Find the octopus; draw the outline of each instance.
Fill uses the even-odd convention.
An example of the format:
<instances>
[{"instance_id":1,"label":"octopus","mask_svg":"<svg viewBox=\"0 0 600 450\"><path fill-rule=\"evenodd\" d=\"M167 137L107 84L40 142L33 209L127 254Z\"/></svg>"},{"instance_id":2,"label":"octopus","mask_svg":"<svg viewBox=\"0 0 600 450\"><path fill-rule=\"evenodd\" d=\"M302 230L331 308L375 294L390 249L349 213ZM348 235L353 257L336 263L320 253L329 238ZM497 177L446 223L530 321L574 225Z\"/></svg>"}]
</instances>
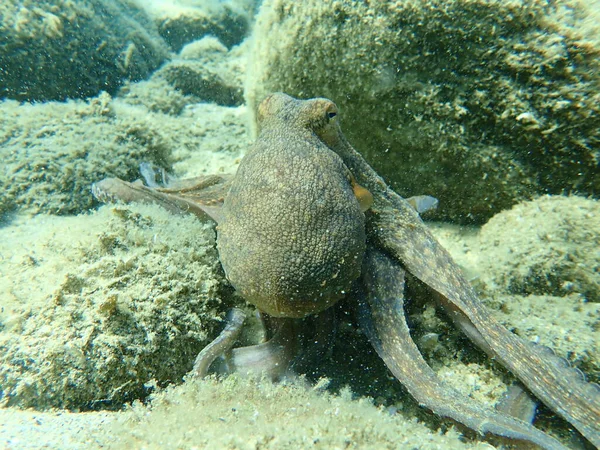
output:
<instances>
[{"instance_id":1,"label":"octopus","mask_svg":"<svg viewBox=\"0 0 600 450\"><path fill-rule=\"evenodd\" d=\"M93 185L93 193L100 201L153 202L177 213L189 213L217 222L217 249L225 274L237 292L259 310L269 336L264 342L253 346L233 348L245 320L241 309L230 310L225 328L195 359L193 374L202 378L218 356L226 355L226 371L252 372L263 371L275 378L280 376L299 352L302 318L315 316L316 333L323 339L329 320L320 320L342 297L351 302L361 328L390 371L422 407L465 426L482 435L494 435L518 442L531 443L545 449L562 449L564 445L509 410L491 409L472 400L444 382L427 363L411 336L405 313L405 293L407 274L424 284L454 323L472 342L512 373L530 393L571 424L593 445L600 448L600 389L547 347L526 341L504 328L482 304L476 293L448 252L438 242L419 216L419 198L406 199L394 192L345 138L340 128L338 107L332 101L322 98L298 100L280 92L264 98L257 111L258 137L233 176L213 175L184 180L170 180L162 173L166 186L156 181L156 171L147 167L142 171L147 184L108 178Z\"/></svg>"}]
</instances>

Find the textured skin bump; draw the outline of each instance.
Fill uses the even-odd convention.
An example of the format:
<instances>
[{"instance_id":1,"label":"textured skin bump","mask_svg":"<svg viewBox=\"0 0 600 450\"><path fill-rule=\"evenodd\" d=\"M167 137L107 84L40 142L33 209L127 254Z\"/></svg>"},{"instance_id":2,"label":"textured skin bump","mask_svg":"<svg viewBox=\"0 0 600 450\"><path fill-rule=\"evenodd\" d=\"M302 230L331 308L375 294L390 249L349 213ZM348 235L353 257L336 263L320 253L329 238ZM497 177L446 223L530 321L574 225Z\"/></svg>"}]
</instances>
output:
<instances>
[{"instance_id":1,"label":"textured skin bump","mask_svg":"<svg viewBox=\"0 0 600 450\"><path fill-rule=\"evenodd\" d=\"M273 94L260 105L258 113L259 135L255 144L242 161L223 207L223 216L217 229L219 255L227 277L239 293L248 301L274 317L301 317L322 311L340 299L359 275L365 247L365 219L351 186L351 175L340 157L326 146L315 134L334 124L337 109L333 103L324 99L299 101L283 94Z\"/></svg>"}]
</instances>

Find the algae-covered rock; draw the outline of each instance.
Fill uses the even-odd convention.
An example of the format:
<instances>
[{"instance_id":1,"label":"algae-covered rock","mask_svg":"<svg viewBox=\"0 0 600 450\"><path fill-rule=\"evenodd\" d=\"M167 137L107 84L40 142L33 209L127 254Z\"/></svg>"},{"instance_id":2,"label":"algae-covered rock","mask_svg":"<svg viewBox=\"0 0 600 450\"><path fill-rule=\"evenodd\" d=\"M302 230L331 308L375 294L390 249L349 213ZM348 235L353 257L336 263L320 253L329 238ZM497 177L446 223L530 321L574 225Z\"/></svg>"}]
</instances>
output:
<instances>
[{"instance_id":1,"label":"algae-covered rock","mask_svg":"<svg viewBox=\"0 0 600 450\"><path fill-rule=\"evenodd\" d=\"M159 33L176 54L187 44L209 35L217 38L229 48L240 43L246 36L250 28L250 24L256 5L256 0L195 1L191 0L155 0L151 1L138 1L138 6L146 11L158 28Z\"/></svg>"},{"instance_id":2,"label":"algae-covered rock","mask_svg":"<svg viewBox=\"0 0 600 450\"><path fill-rule=\"evenodd\" d=\"M54 407L76 409L119 408L123 403L147 395L150 384L178 383L191 368L196 355L217 333L227 305L222 303L221 296L224 280L214 247L215 237L213 226L190 216L174 216L156 206L132 205L105 207L89 215L74 217L37 216L21 223L14 223L1 230L0 246L3 257L0 287L2 309L0 316L0 405L44 409Z\"/></svg>"},{"instance_id":3,"label":"algae-covered rock","mask_svg":"<svg viewBox=\"0 0 600 450\"><path fill-rule=\"evenodd\" d=\"M245 94L252 110L268 92L279 91L304 98L322 96L332 99L340 106L342 126L349 140L402 195L431 194L441 199L437 217L462 222L484 222L492 215L536 194L571 192L593 194L600 191L600 174L598 167L600 136L600 47L597 11L583 1L570 2L477 0L441 0L358 2L348 0L291 2L265 0L258 14Z\"/></svg>"},{"instance_id":4,"label":"algae-covered rock","mask_svg":"<svg viewBox=\"0 0 600 450\"><path fill-rule=\"evenodd\" d=\"M155 26L144 12L127 0L104 0L62 1L53 0L31 1L8 0L1 3L0 41L4 44L0 47L0 97L31 101L62 100L69 98L85 98L96 95L101 91L115 92L125 79L138 80L146 77L168 57L167 46L159 35Z\"/></svg>"},{"instance_id":5,"label":"algae-covered rock","mask_svg":"<svg viewBox=\"0 0 600 450\"><path fill-rule=\"evenodd\" d=\"M119 91L119 97L132 104L141 104L152 111L173 115L181 115L186 107L194 107L199 103L212 103L225 106L238 106L243 104L243 80L246 68L247 51L248 47L246 42L229 49L219 40L211 35L183 46L180 53L154 73L148 80L135 83L128 83Z\"/></svg>"},{"instance_id":6,"label":"algae-covered rock","mask_svg":"<svg viewBox=\"0 0 600 450\"><path fill-rule=\"evenodd\" d=\"M138 177L138 166L143 160L165 165L169 159L170 148L156 131L158 124L152 125L140 117L115 115L110 96L104 94L87 102L73 101L65 103L52 102L41 104L19 104L14 101L0 102L0 147L3 157L0 179L5 185L2 195L13 199L16 206L34 213L41 212L57 214L66 214L83 212L94 205L90 189L92 183L107 176L115 176L133 180Z\"/></svg>"},{"instance_id":7,"label":"algae-covered rock","mask_svg":"<svg viewBox=\"0 0 600 450\"><path fill-rule=\"evenodd\" d=\"M600 329L597 324L600 316L600 303L589 302L580 295L573 294L562 297L547 295L498 295L487 305L493 308L496 304L501 306L495 313L495 317L512 331L526 339L549 347L558 355L564 358L573 366L583 371L586 375L588 381L598 383L600 379Z\"/></svg>"},{"instance_id":8,"label":"algae-covered rock","mask_svg":"<svg viewBox=\"0 0 600 450\"><path fill-rule=\"evenodd\" d=\"M198 41L195 41L183 47L180 58L174 59L160 69L153 77L164 78L168 84L184 95L193 97L196 102L211 102L226 106L240 106L243 102L243 83L241 77L242 70L231 70L240 68L232 66L232 61L239 61L241 54L235 56L236 50L229 51L218 39L212 37L206 37Z\"/></svg>"},{"instance_id":9,"label":"algae-covered rock","mask_svg":"<svg viewBox=\"0 0 600 450\"><path fill-rule=\"evenodd\" d=\"M527 294L545 294L559 296L575 293L582 294L588 301L600 303L600 201L574 196L544 196L532 201L521 203L495 216L480 231L481 254L479 260L486 274L482 279L490 293Z\"/></svg>"},{"instance_id":10,"label":"algae-covered rock","mask_svg":"<svg viewBox=\"0 0 600 450\"><path fill-rule=\"evenodd\" d=\"M126 83L119 93L119 97L132 104L143 105L152 111L173 115L181 115L187 107L196 107L198 103L208 102L224 106L240 106L243 102L243 78L245 71L247 46L245 43L228 50L219 40L213 37L206 37L184 46L180 53L158 70L147 80L135 83Z\"/></svg>"},{"instance_id":11,"label":"algae-covered rock","mask_svg":"<svg viewBox=\"0 0 600 450\"><path fill-rule=\"evenodd\" d=\"M369 399L352 400L352 394L346 387L339 396L322 392L328 383L324 379L311 390L299 383L274 384L264 380L243 380L235 375L223 380L193 380L181 386L172 387L154 396L149 407L138 403L115 421L93 433L96 442L107 448L113 449L135 447L153 448L193 447L201 442L215 448L245 449L302 449L325 448L391 448L448 449L489 448L488 443L466 442L453 427L444 434L429 429L423 424L405 419L386 410L374 406Z\"/></svg>"},{"instance_id":12,"label":"algae-covered rock","mask_svg":"<svg viewBox=\"0 0 600 450\"><path fill-rule=\"evenodd\" d=\"M33 213L70 214L83 212L96 205L90 190L91 184L106 177L117 177L130 181L140 178L139 167L140 162L150 162L175 172L176 176L186 176L235 170L235 161L249 144L244 107L231 108L210 104L188 104L189 98L175 95L166 82L163 89L152 90L149 82L143 81L129 92L114 100L106 93L86 102L74 101L63 103L19 104L14 101L0 102L0 151L4 158L0 173L0 208L6 210L13 207ZM170 111L183 105L187 106L176 115Z\"/></svg>"}]
</instances>

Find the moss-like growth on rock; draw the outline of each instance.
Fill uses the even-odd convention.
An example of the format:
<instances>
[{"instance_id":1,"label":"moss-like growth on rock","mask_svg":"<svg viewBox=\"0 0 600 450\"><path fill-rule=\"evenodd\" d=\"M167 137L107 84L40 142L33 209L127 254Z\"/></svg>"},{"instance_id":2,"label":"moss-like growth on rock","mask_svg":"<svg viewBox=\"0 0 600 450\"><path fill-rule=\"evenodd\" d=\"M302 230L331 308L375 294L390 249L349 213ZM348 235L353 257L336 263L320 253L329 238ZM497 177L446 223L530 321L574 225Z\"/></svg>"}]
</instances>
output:
<instances>
[{"instance_id":1,"label":"moss-like growth on rock","mask_svg":"<svg viewBox=\"0 0 600 450\"><path fill-rule=\"evenodd\" d=\"M342 127L350 141L402 195L431 194L441 199L437 217L460 222L481 222L518 201L543 193L576 192L590 195L600 191L599 153L600 137L600 104L598 90L600 67L600 46L597 13L584 2L561 3L538 0L505 1L495 0L429 0L396 2L312 1L290 3L265 0L258 15L245 92L251 109L269 92L280 91L303 98L321 96L330 98L340 106ZM580 21L587 14L591 20Z\"/></svg>"},{"instance_id":2,"label":"moss-like growth on rock","mask_svg":"<svg viewBox=\"0 0 600 450\"><path fill-rule=\"evenodd\" d=\"M168 57L167 47L149 18L128 0L32 1L7 0L0 7L0 40L3 44L0 48L0 98L9 98L24 101L64 100L68 98L85 98L97 95L102 91L114 93L125 79L138 80L146 77Z\"/></svg>"},{"instance_id":3,"label":"moss-like growth on rock","mask_svg":"<svg viewBox=\"0 0 600 450\"><path fill-rule=\"evenodd\" d=\"M4 158L0 178L4 183L3 195L13 199L16 206L34 213L70 214L83 212L93 206L94 202L90 188L92 183L108 176L114 176L129 180L138 179L138 168L141 161L151 161L166 167L170 156L170 148L156 130L159 124L153 125L132 114L119 116L114 112L109 94L103 94L87 102L73 101L65 103L52 102L43 104L19 104L13 100L0 103L0 121L3 125L0 131L0 140Z\"/></svg>"},{"instance_id":4,"label":"moss-like growth on rock","mask_svg":"<svg viewBox=\"0 0 600 450\"><path fill-rule=\"evenodd\" d=\"M580 197L545 196L532 201L521 203L493 217L482 229L480 234L481 248L480 261L487 275L484 279L487 289L492 293L565 295L575 293L583 295L588 301L600 303L600 201Z\"/></svg>"},{"instance_id":5,"label":"moss-like growth on rock","mask_svg":"<svg viewBox=\"0 0 600 450\"><path fill-rule=\"evenodd\" d=\"M173 216L155 205L106 206L91 215L72 217L38 216L23 224L20 233L11 227L1 230L5 235L0 239L2 252L6 257L0 291L3 301L0 326L0 405L43 409L55 407L77 409L120 408L124 402L144 398L151 384L178 383L191 368L196 354L218 333L226 306L221 299L224 278L216 255L214 230L212 224L202 223L192 216Z\"/></svg>"},{"instance_id":6,"label":"moss-like growth on rock","mask_svg":"<svg viewBox=\"0 0 600 450\"><path fill-rule=\"evenodd\" d=\"M246 449L311 449L316 447L331 448L384 448L455 449L484 448L485 444L464 441L453 427L444 434L427 429L423 424L408 420L372 405L369 399L352 400L352 394L348 388L343 389L340 396L323 393L328 381L323 380L310 390L299 383L274 384L264 380L246 380L233 376L221 381L212 379L196 380L165 390L154 397L149 408L138 403L116 421L94 433L95 441L108 448L124 448L139 446L150 448L170 447L193 447L200 442L206 442L217 448Z\"/></svg>"}]
</instances>

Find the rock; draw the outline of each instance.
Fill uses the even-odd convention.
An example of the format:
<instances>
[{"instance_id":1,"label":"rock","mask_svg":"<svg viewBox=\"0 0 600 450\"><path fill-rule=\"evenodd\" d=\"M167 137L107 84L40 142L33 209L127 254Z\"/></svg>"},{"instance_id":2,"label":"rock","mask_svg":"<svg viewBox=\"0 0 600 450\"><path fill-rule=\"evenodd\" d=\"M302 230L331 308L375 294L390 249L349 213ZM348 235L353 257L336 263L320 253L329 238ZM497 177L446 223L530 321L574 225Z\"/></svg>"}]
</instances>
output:
<instances>
[{"instance_id":1,"label":"rock","mask_svg":"<svg viewBox=\"0 0 600 450\"><path fill-rule=\"evenodd\" d=\"M495 317L504 325L523 338L549 347L558 355L562 356L572 365L587 374L589 382L599 383L600 379L600 330L598 326L598 317L600 317L600 303L591 303L579 294L573 294L559 297L548 295L499 295L493 300L500 303L500 309L495 312Z\"/></svg>"},{"instance_id":2,"label":"rock","mask_svg":"<svg viewBox=\"0 0 600 450\"><path fill-rule=\"evenodd\" d=\"M74 410L121 409L124 402L144 398L156 386L181 382L184 375L191 370L195 356L219 331L222 322L221 311L228 309L221 297L225 283L216 253L214 227L191 216L174 216L157 206L143 205L106 206L88 215L73 217L39 216L1 229L0 249L5 256L0 291L3 301L0 315L0 405L35 409L64 408Z\"/></svg>"},{"instance_id":3,"label":"rock","mask_svg":"<svg viewBox=\"0 0 600 450\"><path fill-rule=\"evenodd\" d=\"M229 48L240 43L246 36L250 28L250 23L255 7L256 2L251 0L233 1L202 1L178 0L174 1L160 0L149 2L139 2L139 6L144 8L157 25L160 34L175 53L179 52L185 45L209 35L216 37Z\"/></svg>"},{"instance_id":4,"label":"rock","mask_svg":"<svg viewBox=\"0 0 600 450\"><path fill-rule=\"evenodd\" d=\"M540 194L569 192L594 195L600 190L598 145L600 141L600 49L598 12L582 1L567 5L539 0L508 2L493 0L425 0L406 2L355 2L348 0L285 3L278 0L265 0L258 14L245 94L252 111L266 94L279 90L302 98L321 96L334 100L340 106L342 126L350 142L367 157L370 163L404 196L430 194L441 200L435 218L464 223L483 223L499 211Z\"/></svg>"},{"instance_id":5,"label":"rock","mask_svg":"<svg viewBox=\"0 0 600 450\"><path fill-rule=\"evenodd\" d=\"M243 77L245 73L247 44L243 43L229 50L216 38L211 35L183 46L179 55L175 57L154 73L148 81L125 85L119 94L128 102L145 105L151 110L173 115L181 114L184 108L204 102L225 106L239 106L243 104Z\"/></svg>"},{"instance_id":6,"label":"rock","mask_svg":"<svg viewBox=\"0 0 600 450\"><path fill-rule=\"evenodd\" d=\"M184 60L191 60L208 59L210 55L226 54L228 50L226 46L217 38L209 35L185 45L181 50L179 56Z\"/></svg>"},{"instance_id":7,"label":"rock","mask_svg":"<svg viewBox=\"0 0 600 450\"><path fill-rule=\"evenodd\" d=\"M5 183L2 179L0 176L0 192L2 193L0 196L0 224L4 215L14 207L14 198L12 195L8 195L7 190Z\"/></svg>"},{"instance_id":8,"label":"rock","mask_svg":"<svg viewBox=\"0 0 600 450\"><path fill-rule=\"evenodd\" d=\"M172 86L183 94L194 97L197 102L211 102L225 106L239 106L244 102L243 95L243 86L239 71L231 70L230 57L226 47L213 37L207 36L201 40L188 44L182 49L181 57L172 61L159 70L156 76L162 77Z\"/></svg>"},{"instance_id":9,"label":"rock","mask_svg":"<svg viewBox=\"0 0 600 450\"><path fill-rule=\"evenodd\" d=\"M544 196L532 201L521 203L493 217L481 230L479 263L485 275L482 280L487 291L492 294L544 294L556 296L564 296L570 294L581 294L589 302L600 302L600 201L581 197Z\"/></svg>"},{"instance_id":10,"label":"rock","mask_svg":"<svg viewBox=\"0 0 600 450\"><path fill-rule=\"evenodd\" d=\"M187 96L176 90L162 77L157 76L150 80L126 85L115 100L105 93L87 101L50 102L35 104L19 104L15 100L0 102L0 151L5 156L0 173L0 215L14 208L31 214L44 213L65 215L81 213L97 205L91 194L90 185L106 177L117 177L130 181L140 178L139 165L142 161L153 163L170 171L177 177L188 177L203 174L235 171L237 161L250 143L246 122L246 110L244 106L232 108L209 103L198 103L198 97Z\"/></svg>"},{"instance_id":11,"label":"rock","mask_svg":"<svg viewBox=\"0 0 600 450\"><path fill-rule=\"evenodd\" d=\"M0 28L0 40L4 43L0 48L0 97L26 101L64 100L70 98L85 98L98 95L100 91L115 92L124 80L139 80L145 78L169 57L167 47L149 18L139 9L126 0L88 0L73 2L43 0L38 2L10 0L0 5L0 12L3 18Z\"/></svg>"},{"instance_id":12,"label":"rock","mask_svg":"<svg viewBox=\"0 0 600 450\"><path fill-rule=\"evenodd\" d=\"M185 95L178 90L174 89L165 78L156 75L146 80L134 83L125 83L118 93L119 97L129 104L143 107L154 112L176 116L182 113L186 107L196 103L196 99Z\"/></svg>"},{"instance_id":13,"label":"rock","mask_svg":"<svg viewBox=\"0 0 600 450\"><path fill-rule=\"evenodd\" d=\"M346 386L341 386L337 396L323 391L329 380L323 379L315 386L308 388L300 382L271 383L267 381L230 376L222 380L195 380L162 391L155 395L149 404L136 403L113 422L83 434L90 436L99 447L108 449L129 448L194 448L198 442L210 442L212 448L248 449L259 448L266 450L283 449L310 450L316 446L329 449L348 447L349 443L355 448L417 448L421 450L434 450L442 448L457 450L482 450L491 448L488 444L466 441L455 428L450 427L446 432L442 433L407 414L403 416L372 404L372 399L353 399L356 395Z\"/></svg>"},{"instance_id":14,"label":"rock","mask_svg":"<svg viewBox=\"0 0 600 450\"><path fill-rule=\"evenodd\" d=\"M115 114L109 94L104 94L88 101L51 102L43 104L19 104L14 101L0 102L0 121L3 125L0 131L0 147L5 156L0 174L0 181L5 183L3 194L14 201L15 205L32 213L70 214L83 212L95 205L90 190L90 184L107 176L117 176L132 180L138 177L139 162L148 161L164 165L169 159L171 149L156 131L158 123L154 127L142 118Z\"/></svg>"}]
</instances>

